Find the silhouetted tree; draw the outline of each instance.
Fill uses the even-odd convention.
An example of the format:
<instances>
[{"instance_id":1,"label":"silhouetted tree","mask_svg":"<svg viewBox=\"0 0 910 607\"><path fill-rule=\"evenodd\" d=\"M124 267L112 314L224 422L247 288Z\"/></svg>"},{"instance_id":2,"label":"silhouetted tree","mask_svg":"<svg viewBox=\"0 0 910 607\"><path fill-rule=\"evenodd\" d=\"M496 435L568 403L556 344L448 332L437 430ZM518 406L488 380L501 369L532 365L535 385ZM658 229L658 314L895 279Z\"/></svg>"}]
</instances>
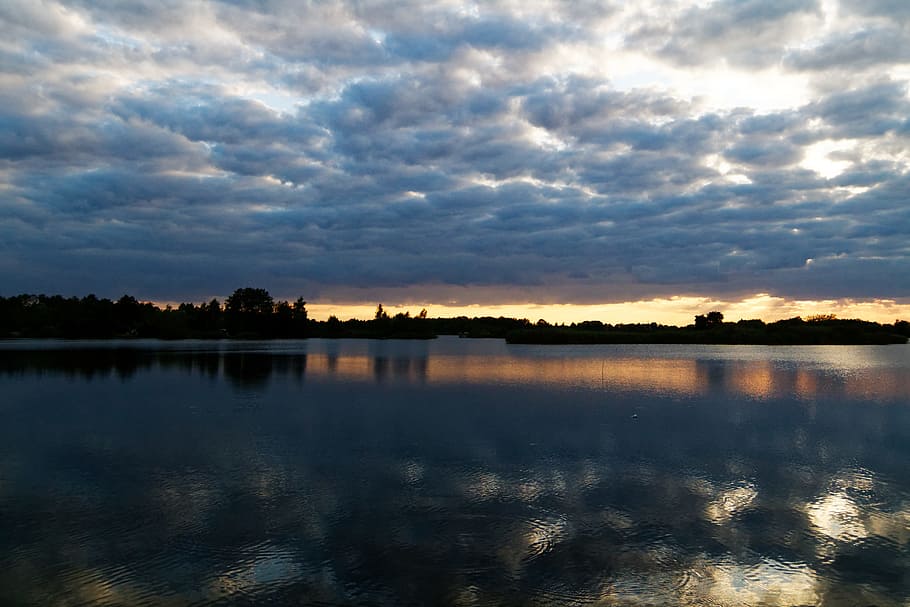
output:
<instances>
[{"instance_id":1,"label":"silhouetted tree","mask_svg":"<svg viewBox=\"0 0 910 607\"><path fill-rule=\"evenodd\" d=\"M114 304L114 330L116 334L134 336L139 335L141 327L143 314L142 305L133 297L125 294Z\"/></svg>"},{"instance_id":2,"label":"silhouetted tree","mask_svg":"<svg viewBox=\"0 0 910 607\"><path fill-rule=\"evenodd\" d=\"M306 309L306 301L301 297L300 297L294 302L292 311L293 321L293 327L292 332L294 337L307 337L309 320L308 317L308 313Z\"/></svg>"},{"instance_id":3,"label":"silhouetted tree","mask_svg":"<svg viewBox=\"0 0 910 607\"><path fill-rule=\"evenodd\" d=\"M893 326L897 334L905 336L910 338L910 322L903 320L896 320Z\"/></svg>"},{"instance_id":4,"label":"silhouetted tree","mask_svg":"<svg viewBox=\"0 0 910 607\"><path fill-rule=\"evenodd\" d=\"M217 299L213 298L208 304L202 304L203 314L203 329L211 334L218 334L223 328L223 316L221 304Z\"/></svg>"},{"instance_id":5,"label":"silhouetted tree","mask_svg":"<svg viewBox=\"0 0 910 607\"><path fill-rule=\"evenodd\" d=\"M806 322L816 323L831 321L838 319L835 314L817 314L815 315L811 315L806 318Z\"/></svg>"},{"instance_id":6,"label":"silhouetted tree","mask_svg":"<svg viewBox=\"0 0 910 607\"><path fill-rule=\"evenodd\" d=\"M248 333L261 336L269 334L272 322L271 316L274 310L274 301L270 294L265 289L248 287L235 290L233 294L226 299L225 306L225 312L227 319L228 330L236 334Z\"/></svg>"},{"instance_id":7,"label":"silhouetted tree","mask_svg":"<svg viewBox=\"0 0 910 607\"><path fill-rule=\"evenodd\" d=\"M266 314L272 313L274 305L273 299L267 290L259 288L252 288L248 287L235 290L233 294L227 298L225 303L226 311L230 313L243 313Z\"/></svg>"},{"instance_id":8,"label":"silhouetted tree","mask_svg":"<svg viewBox=\"0 0 910 607\"><path fill-rule=\"evenodd\" d=\"M381 303L377 307L374 318L376 320L385 320L389 319L387 312L385 312Z\"/></svg>"},{"instance_id":9,"label":"silhouetted tree","mask_svg":"<svg viewBox=\"0 0 910 607\"><path fill-rule=\"evenodd\" d=\"M706 329L721 325L723 322L723 314L718 311L712 311L705 315L695 315L695 329Z\"/></svg>"},{"instance_id":10,"label":"silhouetted tree","mask_svg":"<svg viewBox=\"0 0 910 607\"><path fill-rule=\"evenodd\" d=\"M288 301L281 301L275 305L272 332L275 336L284 337L290 336L293 331L294 325L294 311Z\"/></svg>"},{"instance_id":11,"label":"silhouetted tree","mask_svg":"<svg viewBox=\"0 0 910 607\"><path fill-rule=\"evenodd\" d=\"M293 307L294 315L295 319L304 321L308 319L308 314L306 308L306 301L304 301L302 297L298 297L298 299L294 302Z\"/></svg>"}]
</instances>

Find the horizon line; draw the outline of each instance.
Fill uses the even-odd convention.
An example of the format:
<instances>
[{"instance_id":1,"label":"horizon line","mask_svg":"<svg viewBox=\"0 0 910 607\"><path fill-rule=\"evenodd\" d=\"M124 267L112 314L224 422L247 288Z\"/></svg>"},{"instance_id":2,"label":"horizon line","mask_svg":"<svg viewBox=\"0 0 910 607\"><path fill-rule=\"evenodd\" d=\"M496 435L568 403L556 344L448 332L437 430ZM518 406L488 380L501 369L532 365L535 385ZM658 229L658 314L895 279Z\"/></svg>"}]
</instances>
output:
<instances>
[{"instance_id":1,"label":"horizon line","mask_svg":"<svg viewBox=\"0 0 910 607\"><path fill-rule=\"evenodd\" d=\"M532 322L542 319L551 324L568 324L596 320L610 324L645 324L656 323L669 326L684 326L692 324L696 315L716 310L722 313L727 321L760 319L766 323L796 317L805 318L816 315L834 314L838 319L857 319L889 324L902 319L910 319L910 303L902 303L896 299L880 298L861 300L849 298L811 300L807 299L790 299L765 293L759 293L740 299L724 299L700 296L677 296L604 303L554 303L516 302L494 303L387 302L343 301L322 303L307 301L306 307L310 318L322 321L334 316L341 320L357 319L366 320L372 319L378 304L390 315L408 312L414 317L424 308L431 318L480 317L526 318ZM163 300L142 300L162 308L168 305L175 307L186 302ZM217 299L223 304L226 296L205 297L205 302ZM285 300L276 296L275 301Z\"/></svg>"}]
</instances>

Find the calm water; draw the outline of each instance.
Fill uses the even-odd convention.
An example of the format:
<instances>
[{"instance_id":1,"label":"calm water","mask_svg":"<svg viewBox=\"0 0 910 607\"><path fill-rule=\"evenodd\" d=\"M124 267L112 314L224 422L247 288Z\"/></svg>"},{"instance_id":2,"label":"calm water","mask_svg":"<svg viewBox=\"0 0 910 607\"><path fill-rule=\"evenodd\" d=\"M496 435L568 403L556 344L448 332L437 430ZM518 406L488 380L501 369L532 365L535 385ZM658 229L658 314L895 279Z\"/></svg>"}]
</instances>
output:
<instances>
[{"instance_id":1,"label":"calm water","mask_svg":"<svg viewBox=\"0 0 910 607\"><path fill-rule=\"evenodd\" d=\"M0 602L4 605L665 605L910 605L910 346L863 347L508 346L500 341L441 339L430 342L319 341L293 342L0 342Z\"/></svg>"}]
</instances>

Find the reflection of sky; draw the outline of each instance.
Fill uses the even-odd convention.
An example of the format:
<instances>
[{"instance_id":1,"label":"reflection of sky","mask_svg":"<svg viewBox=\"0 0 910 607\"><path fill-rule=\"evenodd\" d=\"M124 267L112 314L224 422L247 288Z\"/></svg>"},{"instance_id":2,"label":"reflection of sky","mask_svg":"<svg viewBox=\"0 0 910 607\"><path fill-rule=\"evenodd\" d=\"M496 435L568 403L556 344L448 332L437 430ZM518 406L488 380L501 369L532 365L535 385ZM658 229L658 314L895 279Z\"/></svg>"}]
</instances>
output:
<instances>
[{"instance_id":1,"label":"reflection of sky","mask_svg":"<svg viewBox=\"0 0 910 607\"><path fill-rule=\"evenodd\" d=\"M617 390L680 395L693 395L721 391L759 399L797 397L808 402L828 396L856 398L871 401L892 401L910 398L910 346L802 347L724 346L509 346L498 340L462 340L446 337L430 341L319 340L260 342L167 342L145 341L118 343L136 354L136 364L175 366L223 375L249 385L265 384L274 376L287 375L330 378L336 381L371 381L426 382L438 384L503 384L560 386L568 388ZM102 347L92 352L109 354L94 367L84 360L87 372L123 371L123 362L113 360L123 354ZM50 354L86 346L86 342L36 342ZM30 342L0 342L0 355L13 356ZM138 361L160 345L165 349Z\"/></svg>"},{"instance_id":2,"label":"reflection of sky","mask_svg":"<svg viewBox=\"0 0 910 607\"><path fill-rule=\"evenodd\" d=\"M23 353L0 373L0 518L9 532L0 538L0 587L19 589L27 604L51 603L64 596L90 604L208 604L220 601L349 604L464 604L904 605L910 598L910 485L905 474L910 426L907 384L890 348L857 349L855 356L774 349L699 349L687 358L679 348L649 359L640 349L518 348L459 340L438 343L336 342L276 345L280 354L225 344L216 352L153 353L116 366L109 357L34 358ZM870 394L890 406L870 406Z\"/></svg>"},{"instance_id":3,"label":"reflection of sky","mask_svg":"<svg viewBox=\"0 0 910 607\"><path fill-rule=\"evenodd\" d=\"M701 394L714 388L755 398L797 396L802 399L813 399L835 390L854 397L876 400L892 400L910 396L910 375L903 369L885 369L833 372L829 369L807 368L794 364L784 366L771 361L702 361L687 359L664 359L613 357L601 359L588 358L527 359L511 357L471 357L445 356L425 358L390 358L356 355L332 357L316 354L307 357L307 371L315 376L330 374L347 381L366 381L386 375L410 381L420 380L441 383L499 383L559 385L591 388L599 386L611 390L632 390L689 395Z\"/></svg>"}]
</instances>

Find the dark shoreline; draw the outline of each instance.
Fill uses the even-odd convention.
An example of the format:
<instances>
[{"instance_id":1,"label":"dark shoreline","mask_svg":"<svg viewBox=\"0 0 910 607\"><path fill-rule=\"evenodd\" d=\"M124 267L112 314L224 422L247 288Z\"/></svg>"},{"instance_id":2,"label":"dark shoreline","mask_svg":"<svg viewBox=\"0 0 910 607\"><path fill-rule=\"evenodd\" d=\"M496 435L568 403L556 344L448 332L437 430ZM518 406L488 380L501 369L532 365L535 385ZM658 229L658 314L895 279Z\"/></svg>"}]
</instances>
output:
<instances>
[{"instance_id":1,"label":"dark shoreline","mask_svg":"<svg viewBox=\"0 0 910 607\"><path fill-rule=\"evenodd\" d=\"M425 309L413 316L407 311L390 316L379 304L372 320L341 320L333 316L323 322L308 318L305 300L275 302L265 289L244 288L237 291L223 303L216 300L201 304L186 303L162 309L124 294L117 302L89 295L82 298L26 294L0 299L0 338L126 339L151 338L170 340L195 339L285 339L289 338L432 339L440 335L456 335L469 338L501 338L512 344L726 344L757 345L825 345L904 344L910 337L910 322L901 319L889 324L823 315L803 319L799 317L767 323L758 319L725 323L721 311L695 316L694 324L683 327L661 325L657 323L611 324L596 320L554 326L542 319L533 324L528 318L486 317L431 318Z\"/></svg>"},{"instance_id":2,"label":"dark shoreline","mask_svg":"<svg viewBox=\"0 0 910 607\"><path fill-rule=\"evenodd\" d=\"M906 344L909 340L905 336L879 332L852 336L836 336L822 334L772 334L750 337L722 333L697 335L680 328L679 332L657 332L653 334L609 333L599 333L568 331L522 331L509 334L506 338L507 343L513 344L554 345L640 344L669 345L752 345L775 346L822 345L889 345Z\"/></svg>"}]
</instances>

